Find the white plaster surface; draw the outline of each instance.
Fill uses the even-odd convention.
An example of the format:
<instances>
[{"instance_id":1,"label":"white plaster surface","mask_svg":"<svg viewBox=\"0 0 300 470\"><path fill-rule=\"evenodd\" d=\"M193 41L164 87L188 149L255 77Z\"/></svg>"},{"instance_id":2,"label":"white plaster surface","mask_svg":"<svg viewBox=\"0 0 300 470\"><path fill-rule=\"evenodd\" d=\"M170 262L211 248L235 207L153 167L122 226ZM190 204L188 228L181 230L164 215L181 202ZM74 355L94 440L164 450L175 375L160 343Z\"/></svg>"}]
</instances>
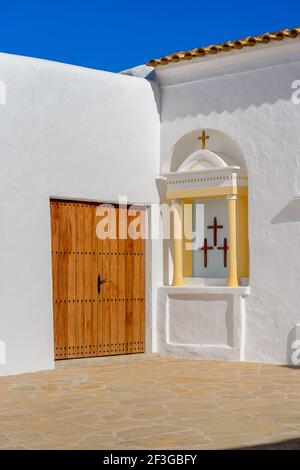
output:
<instances>
[{"instance_id":1,"label":"white plaster surface","mask_svg":"<svg viewBox=\"0 0 300 470\"><path fill-rule=\"evenodd\" d=\"M169 342L175 344L210 345L231 346L231 332L227 325L227 321L232 322L232 299L229 297L216 297L212 299L208 296L191 296L169 295Z\"/></svg>"},{"instance_id":2,"label":"white plaster surface","mask_svg":"<svg viewBox=\"0 0 300 470\"><path fill-rule=\"evenodd\" d=\"M6 365L0 365L0 375L53 368L53 332L51 280L51 253L49 197L73 198L81 200L118 201L119 195L127 195L128 201L148 204L158 199L154 180L159 171L159 115L150 82L145 79L109 73L29 58L0 54L0 78L6 85L6 104L0 106L0 261L0 340L6 343ZM152 297L152 278L151 274L147 290L147 298Z\"/></svg>"},{"instance_id":3,"label":"white plaster surface","mask_svg":"<svg viewBox=\"0 0 300 470\"><path fill-rule=\"evenodd\" d=\"M160 67L155 72L146 68L115 74L6 54L0 54L0 82L5 84L5 100L1 99L0 118L0 341L5 342L6 364L0 364L0 375L53 368L52 306L49 197L56 197L116 202L119 195L127 195L129 202L148 204L159 199L154 177L164 173L177 170L185 159L199 148L198 133L204 128L211 137L206 147L221 156L228 164L246 166L249 179L250 294L246 287L233 290L227 287L191 286L180 288L162 287L162 263L165 283L172 274L168 269L169 245L154 241L147 243L147 349L187 357L242 360L285 364L291 362L292 344L299 335L300 309L300 204L292 196L300 192L299 124L300 106L292 102L292 83L300 78L300 41L296 39Z\"/></svg>"},{"instance_id":4,"label":"white plaster surface","mask_svg":"<svg viewBox=\"0 0 300 470\"><path fill-rule=\"evenodd\" d=\"M157 322L158 340L158 352L174 356L203 359L227 360L244 360L245 334L245 303L250 291L248 287L228 288L229 287L186 286L182 287L160 287L158 295L158 318Z\"/></svg>"},{"instance_id":5,"label":"white plaster surface","mask_svg":"<svg viewBox=\"0 0 300 470\"><path fill-rule=\"evenodd\" d=\"M290 363L293 331L300 318L300 202L289 199L300 191L300 168L299 139L300 105L294 104L291 98L294 91L291 86L294 80L300 79L300 40L287 40L273 45L263 46L202 59L174 64L156 69L161 88L161 173L177 169L180 164L195 148L200 130L205 128L211 137L207 144L207 148L219 154L223 146L228 156L232 147L235 164L247 167L249 183L250 286L251 294L247 301L245 348L245 360L250 361L280 363Z\"/></svg>"}]
</instances>

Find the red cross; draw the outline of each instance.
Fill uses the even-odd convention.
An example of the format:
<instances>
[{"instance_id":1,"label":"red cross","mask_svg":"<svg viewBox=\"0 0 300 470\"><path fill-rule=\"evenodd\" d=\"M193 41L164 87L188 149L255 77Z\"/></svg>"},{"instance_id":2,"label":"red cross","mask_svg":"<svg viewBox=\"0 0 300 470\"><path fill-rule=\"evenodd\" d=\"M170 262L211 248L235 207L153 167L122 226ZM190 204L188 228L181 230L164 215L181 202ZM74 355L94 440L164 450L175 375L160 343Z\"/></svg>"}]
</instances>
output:
<instances>
[{"instance_id":1,"label":"red cross","mask_svg":"<svg viewBox=\"0 0 300 470\"><path fill-rule=\"evenodd\" d=\"M222 225L218 225L217 222L217 217L214 217L213 225L206 227L209 229L213 229L214 231L214 246L217 246L217 231L218 229L222 229L223 227Z\"/></svg>"},{"instance_id":2,"label":"red cross","mask_svg":"<svg viewBox=\"0 0 300 470\"><path fill-rule=\"evenodd\" d=\"M227 252L229 248L227 242L227 238L224 238L224 245L222 247L218 247L218 250L223 250L224 252L224 266L226 269L227 265Z\"/></svg>"},{"instance_id":3,"label":"red cross","mask_svg":"<svg viewBox=\"0 0 300 470\"><path fill-rule=\"evenodd\" d=\"M207 265L207 254L208 250L212 250L214 248L207 245L207 240L205 237L204 242L204 244L202 248L199 249L202 251L204 251L204 266L206 269Z\"/></svg>"}]
</instances>

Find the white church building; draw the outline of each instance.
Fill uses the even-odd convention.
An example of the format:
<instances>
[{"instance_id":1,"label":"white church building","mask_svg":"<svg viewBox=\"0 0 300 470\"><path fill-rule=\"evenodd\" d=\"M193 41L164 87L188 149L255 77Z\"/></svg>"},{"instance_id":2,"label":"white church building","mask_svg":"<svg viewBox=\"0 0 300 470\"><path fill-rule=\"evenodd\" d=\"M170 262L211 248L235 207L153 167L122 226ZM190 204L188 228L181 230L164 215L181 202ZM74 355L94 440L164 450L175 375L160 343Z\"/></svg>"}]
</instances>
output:
<instances>
[{"instance_id":1,"label":"white church building","mask_svg":"<svg viewBox=\"0 0 300 470\"><path fill-rule=\"evenodd\" d=\"M14 55L0 53L0 376L54 368L55 360L140 353L152 353L189 358L291 364L297 364L300 341L300 27L173 54L118 74ZM122 223L132 224L138 215L148 234L141 238L124 237L120 229ZM100 238L97 227L104 216L119 229L114 234L109 223L106 239ZM171 209L170 236L165 236L163 207Z\"/></svg>"}]
</instances>

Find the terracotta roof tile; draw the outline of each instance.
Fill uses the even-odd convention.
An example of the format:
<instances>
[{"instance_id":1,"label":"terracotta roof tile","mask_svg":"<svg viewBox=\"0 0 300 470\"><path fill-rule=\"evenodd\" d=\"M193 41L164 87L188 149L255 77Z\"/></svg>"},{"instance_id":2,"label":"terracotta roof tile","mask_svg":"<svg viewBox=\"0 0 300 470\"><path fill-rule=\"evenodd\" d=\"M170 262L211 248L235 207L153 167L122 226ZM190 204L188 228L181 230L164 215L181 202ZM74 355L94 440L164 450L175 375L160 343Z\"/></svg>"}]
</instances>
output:
<instances>
[{"instance_id":1,"label":"terracotta roof tile","mask_svg":"<svg viewBox=\"0 0 300 470\"><path fill-rule=\"evenodd\" d=\"M207 55L216 54L223 52L227 52L234 49L241 49L245 47L252 47L259 44L266 44L272 41L280 41L286 38L295 38L300 36L300 26L292 29L286 29L276 32L263 34L234 41L230 41L220 44L197 48L186 51L182 51L157 59L153 59L148 62L147 65L155 67L166 64L179 62L185 60L190 60L196 57L203 57Z\"/></svg>"}]
</instances>

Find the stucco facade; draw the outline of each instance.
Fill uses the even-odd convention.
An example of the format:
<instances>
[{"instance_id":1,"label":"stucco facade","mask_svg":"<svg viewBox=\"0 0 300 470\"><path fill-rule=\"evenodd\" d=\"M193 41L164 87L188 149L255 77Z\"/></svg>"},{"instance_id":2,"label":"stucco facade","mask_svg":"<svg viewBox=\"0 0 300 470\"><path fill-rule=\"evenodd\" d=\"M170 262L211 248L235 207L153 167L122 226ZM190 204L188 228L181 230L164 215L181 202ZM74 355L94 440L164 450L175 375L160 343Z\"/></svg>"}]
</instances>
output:
<instances>
[{"instance_id":1,"label":"stucco facade","mask_svg":"<svg viewBox=\"0 0 300 470\"><path fill-rule=\"evenodd\" d=\"M232 156L235 162L246 166L248 174L249 194L249 246L250 258L249 295L246 300L245 323L245 346L244 357L246 361L285 363L290 362L292 342L296 339L299 319L300 301L298 285L300 280L299 262L300 256L298 240L300 235L299 202L291 198L299 192L299 159L298 155L300 107L292 99L293 90L292 83L300 77L300 42L296 39L240 51L158 67L156 71L160 84L161 94L161 172L170 171L173 159L179 159L180 155L176 154L176 143L181 142L184 136L203 128L222 132L236 144L237 148L220 139L211 139L209 148L218 152L225 151ZM183 160L192 149L188 140L180 148Z\"/></svg>"},{"instance_id":2,"label":"stucco facade","mask_svg":"<svg viewBox=\"0 0 300 470\"><path fill-rule=\"evenodd\" d=\"M290 363L292 342L296 337L300 308L299 286L300 282L300 202L291 198L300 191L299 121L300 107L292 101L292 83L300 77L300 40L287 38L281 42L157 67L143 67L115 74L4 54L0 55L0 81L5 84L5 98L0 105L0 189L1 242L0 247L0 340L6 344L6 364L0 365L0 375L47 369L54 367L52 310L49 197L117 203L119 195L126 195L130 203L147 205L151 225L158 224L158 218L149 206L162 200L156 178L177 168L197 147L196 135L204 128L210 133L209 149L220 155L225 153L233 164L245 167L248 174L249 200L249 285L230 288L223 286L198 286L170 287L172 276L172 259L165 242L148 240L146 284L147 302L146 325L147 350L182 356L282 363Z\"/></svg>"},{"instance_id":3,"label":"stucco facade","mask_svg":"<svg viewBox=\"0 0 300 470\"><path fill-rule=\"evenodd\" d=\"M0 55L0 78L6 85L6 105L0 106L1 136L0 142L1 176L0 216L1 220L0 267L1 298L0 339L6 343L6 365L0 365L0 371L2 375L50 368L54 367L51 274L51 240L49 198L53 197L104 202L118 202L119 195L127 195L129 202L149 205L157 200L155 181L159 168L159 118L156 104L150 83L142 79L50 62L8 55ZM152 279L148 276L148 295L151 306Z\"/></svg>"}]
</instances>

